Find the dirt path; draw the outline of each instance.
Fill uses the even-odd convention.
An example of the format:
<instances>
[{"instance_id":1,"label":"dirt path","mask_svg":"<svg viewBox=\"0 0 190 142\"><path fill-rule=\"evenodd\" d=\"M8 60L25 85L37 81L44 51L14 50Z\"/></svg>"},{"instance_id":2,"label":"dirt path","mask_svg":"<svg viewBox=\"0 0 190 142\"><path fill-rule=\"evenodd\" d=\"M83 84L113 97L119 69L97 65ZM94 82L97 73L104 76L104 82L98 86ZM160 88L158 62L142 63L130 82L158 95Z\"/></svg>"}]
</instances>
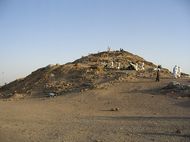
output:
<instances>
[{"instance_id":1,"label":"dirt path","mask_svg":"<svg viewBox=\"0 0 190 142\"><path fill-rule=\"evenodd\" d=\"M177 98L160 94L154 91L158 88L163 86L171 80L164 80L160 83L156 83L151 80L144 80L136 82L128 82L116 84L108 89L96 90L88 91L83 93L66 95L50 99L40 99L38 98L15 101L0 101L0 142L79 142L147 142L151 141L162 142L190 142L190 98ZM109 111L113 108L119 108L119 111Z\"/></svg>"}]
</instances>

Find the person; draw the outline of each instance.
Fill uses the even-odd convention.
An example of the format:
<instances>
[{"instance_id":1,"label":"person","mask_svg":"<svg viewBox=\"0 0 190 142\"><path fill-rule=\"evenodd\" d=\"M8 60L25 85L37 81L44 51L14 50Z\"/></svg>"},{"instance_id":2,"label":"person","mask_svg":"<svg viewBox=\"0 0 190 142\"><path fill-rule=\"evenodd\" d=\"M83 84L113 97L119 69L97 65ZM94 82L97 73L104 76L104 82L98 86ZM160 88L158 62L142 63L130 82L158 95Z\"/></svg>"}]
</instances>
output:
<instances>
[{"instance_id":1,"label":"person","mask_svg":"<svg viewBox=\"0 0 190 142\"><path fill-rule=\"evenodd\" d=\"M178 67L177 74L177 75L180 79L181 75L181 69L182 68Z\"/></svg>"},{"instance_id":2,"label":"person","mask_svg":"<svg viewBox=\"0 0 190 142\"><path fill-rule=\"evenodd\" d=\"M173 73L175 79L176 78L178 77L178 66L176 64L173 69Z\"/></svg>"},{"instance_id":3,"label":"person","mask_svg":"<svg viewBox=\"0 0 190 142\"><path fill-rule=\"evenodd\" d=\"M120 52L123 52L124 51L121 47L120 50Z\"/></svg>"},{"instance_id":4,"label":"person","mask_svg":"<svg viewBox=\"0 0 190 142\"><path fill-rule=\"evenodd\" d=\"M157 82L161 81L160 80L160 75L161 65L158 65L156 69L157 70L156 81Z\"/></svg>"}]
</instances>

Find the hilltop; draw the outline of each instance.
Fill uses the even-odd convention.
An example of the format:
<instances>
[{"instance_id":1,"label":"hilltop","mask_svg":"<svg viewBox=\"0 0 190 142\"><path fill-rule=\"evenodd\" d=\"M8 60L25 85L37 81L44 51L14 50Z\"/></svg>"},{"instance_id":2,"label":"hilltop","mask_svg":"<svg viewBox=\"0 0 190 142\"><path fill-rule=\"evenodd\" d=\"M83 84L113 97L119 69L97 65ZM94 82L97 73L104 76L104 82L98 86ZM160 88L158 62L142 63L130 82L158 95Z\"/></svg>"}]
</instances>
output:
<instances>
[{"instance_id":1,"label":"hilltop","mask_svg":"<svg viewBox=\"0 0 190 142\"><path fill-rule=\"evenodd\" d=\"M83 57L73 62L62 65L57 64L55 65L49 65L45 67L39 69L33 72L26 77L22 79L18 79L0 88L0 93L1 97L24 97L28 96L37 97L47 96L48 94L52 93L56 95L61 95L72 92L77 92L84 91L89 89L98 88L104 88L116 82L136 80L140 78L155 78L155 73L154 68L157 66L151 62L147 61L141 57L128 52L123 50L119 51L109 51L92 54ZM162 69L161 74L162 72L162 77L167 77L172 75L167 69ZM136 64L138 66L136 69Z\"/></svg>"}]
</instances>

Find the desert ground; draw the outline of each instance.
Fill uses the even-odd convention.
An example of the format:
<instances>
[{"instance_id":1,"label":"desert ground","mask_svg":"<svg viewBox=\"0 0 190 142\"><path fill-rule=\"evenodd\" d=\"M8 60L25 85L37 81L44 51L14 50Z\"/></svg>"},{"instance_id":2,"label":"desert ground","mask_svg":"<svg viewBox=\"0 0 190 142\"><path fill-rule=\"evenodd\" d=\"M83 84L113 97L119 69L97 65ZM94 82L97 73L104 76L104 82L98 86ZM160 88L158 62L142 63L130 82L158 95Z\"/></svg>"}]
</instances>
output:
<instances>
[{"instance_id":1,"label":"desert ground","mask_svg":"<svg viewBox=\"0 0 190 142\"><path fill-rule=\"evenodd\" d=\"M174 79L161 79L161 82L157 83L152 79L142 79L134 81L127 81L116 83L107 88L90 90L78 93L70 93L66 95L49 98L44 97L40 98L27 98L19 100L8 100L4 99L0 100L0 142L153 142L190 142L190 97L178 97L174 95L160 93L158 90ZM178 80L179 82L188 83L188 79L183 80Z\"/></svg>"}]
</instances>

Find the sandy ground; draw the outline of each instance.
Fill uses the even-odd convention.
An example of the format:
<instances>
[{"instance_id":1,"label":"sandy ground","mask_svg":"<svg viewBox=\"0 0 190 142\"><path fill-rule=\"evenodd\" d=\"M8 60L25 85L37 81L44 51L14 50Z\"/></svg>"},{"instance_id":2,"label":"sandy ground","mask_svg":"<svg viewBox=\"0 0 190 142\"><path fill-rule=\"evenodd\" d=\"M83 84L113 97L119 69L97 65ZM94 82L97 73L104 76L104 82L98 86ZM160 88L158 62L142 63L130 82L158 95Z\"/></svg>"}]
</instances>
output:
<instances>
[{"instance_id":1,"label":"sandy ground","mask_svg":"<svg viewBox=\"0 0 190 142\"><path fill-rule=\"evenodd\" d=\"M167 79L163 80L159 83L154 82L153 80L148 79L135 82L129 82L117 83L112 87L105 89L93 90L76 94L71 94L54 98L36 98L13 101L0 100L0 142L153 142L151 141L160 142L190 142L190 98L178 98L167 95L159 94L156 89L165 85L172 80ZM118 107L120 111L110 111L110 109Z\"/></svg>"}]
</instances>

